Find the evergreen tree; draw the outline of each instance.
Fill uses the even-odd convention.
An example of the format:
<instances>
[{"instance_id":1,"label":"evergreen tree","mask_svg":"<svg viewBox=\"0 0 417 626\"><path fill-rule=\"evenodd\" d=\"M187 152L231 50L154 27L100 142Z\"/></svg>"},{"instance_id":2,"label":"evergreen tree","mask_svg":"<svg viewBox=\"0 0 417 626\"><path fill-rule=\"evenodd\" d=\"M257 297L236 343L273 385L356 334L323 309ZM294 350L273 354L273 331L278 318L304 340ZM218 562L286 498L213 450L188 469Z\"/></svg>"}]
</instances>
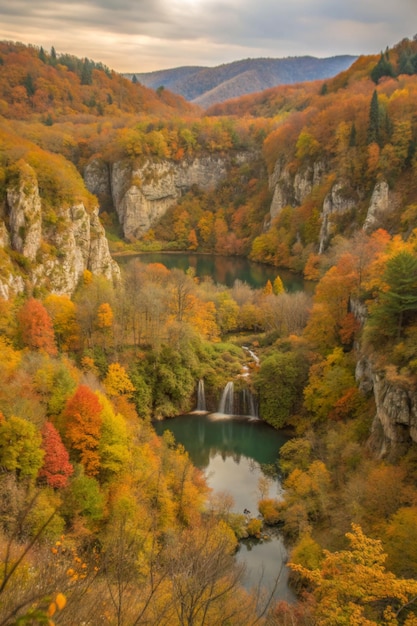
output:
<instances>
[{"instance_id":1,"label":"evergreen tree","mask_svg":"<svg viewBox=\"0 0 417 626\"><path fill-rule=\"evenodd\" d=\"M84 85L91 85L92 83L92 72L93 66L89 59L84 59L84 60L81 72L81 84Z\"/></svg>"},{"instance_id":2,"label":"evergreen tree","mask_svg":"<svg viewBox=\"0 0 417 626\"><path fill-rule=\"evenodd\" d=\"M41 45L38 56L40 60L44 63L46 63L47 60L45 52L42 46Z\"/></svg>"},{"instance_id":3,"label":"evergreen tree","mask_svg":"<svg viewBox=\"0 0 417 626\"><path fill-rule=\"evenodd\" d=\"M375 337L379 334L391 337L401 337L404 328L407 323L417 318L417 257L404 249L388 261L382 278L389 288L381 292L377 303L371 313L369 324L376 330Z\"/></svg>"},{"instance_id":4,"label":"evergreen tree","mask_svg":"<svg viewBox=\"0 0 417 626\"><path fill-rule=\"evenodd\" d=\"M135 73L134 75L133 73L132 82L134 84L138 84L138 80Z\"/></svg>"},{"instance_id":5,"label":"evergreen tree","mask_svg":"<svg viewBox=\"0 0 417 626\"><path fill-rule=\"evenodd\" d=\"M354 147L356 146L357 138L357 133L355 124L353 121L351 128L349 140L349 147Z\"/></svg>"},{"instance_id":6,"label":"evergreen tree","mask_svg":"<svg viewBox=\"0 0 417 626\"><path fill-rule=\"evenodd\" d=\"M34 95L36 89L34 84L32 74L28 73L25 78L23 82L24 87L25 87L27 94L28 98Z\"/></svg>"},{"instance_id":7,"label":"evergreen tree","mask_svg":"<svg viewBox=\"0 0 417 626\"><path fill-rule=\"evenodd\" d=\"M379 108L378 95L376 90L374 90L371 101L369 115L368 138L368 144L375 143L380 143L380 115Z\"/></svg>"},{"instance_id":8,"label":"evergreen tree","mask_svg":"<svg viewBox=\"0 0 417 626\"><path fill-rule=\"evenodd\" d=\"M378 62L371 72L371 77L373 81L377 84L381 77L386 76L394 76L395 74L393 67L389 60L389 56L387 51L386 53L382 53Z\"/></svg>"}]
</instances>

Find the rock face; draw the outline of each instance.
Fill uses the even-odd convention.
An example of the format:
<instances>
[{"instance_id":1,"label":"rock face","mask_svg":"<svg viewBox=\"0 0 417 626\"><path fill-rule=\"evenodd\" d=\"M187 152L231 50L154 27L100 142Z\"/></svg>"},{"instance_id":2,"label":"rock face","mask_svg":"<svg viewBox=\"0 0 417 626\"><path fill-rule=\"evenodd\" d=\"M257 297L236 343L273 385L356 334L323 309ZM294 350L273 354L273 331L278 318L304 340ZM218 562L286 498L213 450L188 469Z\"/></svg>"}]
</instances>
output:
<instances>
[{"instance_id":1,"label":"rock face","mask_svg":"<svg viewBox=\"0 0 417 626\"><path fill-rule=\"evenodd\" d=\"M389 189L388 183L385 181L380 181L375 185L370 202L366 218L363 227L365 232L369 233L379 228L384 227L384 221L397 207L400 200L397 194Z\"/></svg>"},{"instance_id":2,"label":"rock face","mask_svg":"<svg viewBox=\"0 0 417 626\"><path fill-rule=\"evenodd\" d=\"M123 229L124 237L128 240L137 239L151 229L170 207L176 204L181 195L195 185L204 190L214 189L227 175L228 169L232 161L230 157L208 156L183 161L179 163L167 160L157 161L147 160L138 166L126 161L117 162L111 167L95 159L87 165L84 172L84 178L87 188L99 198L101 207L105 205L110 198ZM241 153L233 157L234 163L244 163L252 156L248 153Z\"/></svg>"},{"instance_id":3,"label":"rock face","mask_svg":"<svg viewBox=\"0 0 417 626\"><path fill-rule=\"evenodd\" d=\"M377 370L368 359L363 357L358 360L356 368L356 377L360 387L365 393L373 392L376 407L376 411L373 421L369 443L375 453L381 457L394 458L403 454L407 450L411 443L417 443L417 390L407 382L399 379L391 380L385 371Z\"/></svg>"},{"instance_id":4,"label":"rock face","mask_svg":"<svg viewBox=\"0 0 417 626\"><path fill-rule=\"evenodd\" d=\"M272 199L270 207L269 225L280 213L285 206L297 207L301 205L311 193L315 187L325 182L325 178L328 173L328 169L324 161L318 161L310 165L302 167L294 172L286 165L278 160L273 171L269 178L269 185L272 195ZM319 239L317 243L319 254L324 252L336 230L335 218L349 212L354 212L365 194L359 189L353 190L347 181L337 180L333 184L330 190L325 197L320 210L321 223ZM387 181L379 181L375 186L370 200L365 220L362 227L364 231L368 234L384 226L386 219L394 210L398 208L399 198L397 194L390 190ZM356 226L352 216L352 227ZM361 227L357 224L357 228Z\"/></svg>"},{"instance_id":5,"label":"rock face","mask_svg":"<svg viewBox=\"0 0 417 626\"><path fill-rule=\"evenodd\" d=\"M319 240L319 254L323 253L328 244L331 237L334 231L334 227L332 223L332 215L339 215L350 211L354 209L356 205L356 201L353 197L346 194L344 184L340 182L336 182L332 187L330 191L326 196L324 200L321 215L322 219Z\"/></svg>"},{"instance_id":6,"label":"rock face","mask_svg":"<svg viewBox=\"0 0 417 626\"><path fill-rule=\"evenodd\" d=\"M43 215L42 203L35 173L29 165L21 164L18 178L7 189L5 202L0 211L0 247L4 249L9 245L12 250L12 255L18 253L18 270L7 255L3 254L5 261L0 270L0 295L6 299L14 294L23 292L25 288L44 287L56 294L72 294L84 270L88 269L94 273L103 275L110 279L117 279L120 272L118 266L111 258L104 230L98 218L98 208L89 213L82 202L69 207L59 207Z\"/></svg>"},{"instance_id":7,"label":"rock face","mask_svg":"<svg viewBox=\"0 0 417 626\"><path fill-rule=\"evenodd\" d=\"M278 216L282 209L286 206L295 206L300 205L311 192L313 187L321 183L326 171L326 167L324 163L320 161L296 171L293 175L288 168L279 161L277 161L273 172L269 179L269 186L273 195L270 210L270 214L271 220Z\"/></svg>"}]
</instances>

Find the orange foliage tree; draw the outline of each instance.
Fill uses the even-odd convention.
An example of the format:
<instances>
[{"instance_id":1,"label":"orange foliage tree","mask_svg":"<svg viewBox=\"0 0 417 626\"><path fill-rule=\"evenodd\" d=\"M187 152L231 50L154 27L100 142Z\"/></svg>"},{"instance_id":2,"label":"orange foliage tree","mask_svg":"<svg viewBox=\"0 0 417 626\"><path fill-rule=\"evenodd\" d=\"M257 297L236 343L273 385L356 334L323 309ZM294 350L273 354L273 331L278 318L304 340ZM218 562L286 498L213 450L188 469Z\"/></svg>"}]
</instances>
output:
<instances>
[{"instance_id":1,"label":"orange foliage tree","mask_svg":"<svg viewBox=\"0 0 417 626\"><path fill-rule=\"evenodd\" d=\"M84 385L79 385L74 394L67 401L62 417L64 436L72 450L78 452L76 459L80 461L84 467L86 475L91 476L95 476L100 471L99 443L100 439L102 422L101 415L102 407L95 393L88 387Z\"/></svg>"},{"instance_id":2,"label":"orange foliage tree","mask_svg":"<svg viewBox=\"0 0 417 626\"><path fill-rule=\"evenodd\" d=\"M45 422L42 432L42 447L45 453L42 466L39 472L38 477L45 480L48 485L54 488L63 488L67 486L69 477L73 472L73 467L69 461L69 454L64 446L60 436L53 424L49 422Z\"/></svg>"},{"instance_id":3,"label":"orange foliage tree","mask_svg":"<svg viewBox=\"0 0 417 626\"><path fill-rule=\"evenodd\" d=\"M30 298L25 303L20 310L18 315L19 327L23 343L32 350L44 351L51 356L55 356L57 352L53 327L51 319L47 311L42 303L34 298Z\"/></svg>"}]
</instances>

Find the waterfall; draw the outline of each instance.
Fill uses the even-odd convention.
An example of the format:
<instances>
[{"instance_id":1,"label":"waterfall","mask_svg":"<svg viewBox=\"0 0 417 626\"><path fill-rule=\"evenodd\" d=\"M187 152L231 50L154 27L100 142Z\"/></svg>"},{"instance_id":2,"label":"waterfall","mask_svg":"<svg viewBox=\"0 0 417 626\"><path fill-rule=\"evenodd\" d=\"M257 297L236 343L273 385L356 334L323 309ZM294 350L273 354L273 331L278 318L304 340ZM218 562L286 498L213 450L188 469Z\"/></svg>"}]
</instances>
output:
<instances>
[{"instance_id":1,"label":"waterfall","mask_svg":"<svg viewBox=\"0 0 417 626\"><path fill-rule=\"evenodd\" d=\"M197 409L195 410L205 412L206 410L206 405L205 394L204 383L203 379L198 380L197 395Z\"/></svg>"},{"instance_id":2,"label":"waterfall","mask_svg":"<svg viewBox=\"0 0 417 626\"><path fill-rule=\"evenodd\" d=\"M257 409L253 395L249 389L246 388L241 391L242 397L242 405L240 409L240 414L249 416L254 417L258 417Z\"/></svg>"},{"instance_id":3,"label":"waterfall","mask_svg":"<svg viewBox=\"0 0 417 626\"><path fill-rule=\"evenodd\" d=\"M226 385L223 391L220 401L218 411L220 414L224 414L233 415L234 413L234 383L230 381Z\"/></svg>"}]
</instances>

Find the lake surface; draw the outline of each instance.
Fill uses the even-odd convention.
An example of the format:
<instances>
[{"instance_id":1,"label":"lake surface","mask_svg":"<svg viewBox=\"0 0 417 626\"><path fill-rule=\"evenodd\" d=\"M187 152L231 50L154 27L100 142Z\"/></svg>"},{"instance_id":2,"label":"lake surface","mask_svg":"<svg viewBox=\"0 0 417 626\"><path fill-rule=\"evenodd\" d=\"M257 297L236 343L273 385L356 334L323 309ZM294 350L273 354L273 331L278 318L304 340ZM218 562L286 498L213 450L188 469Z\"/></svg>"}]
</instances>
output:
<instances>
[{"instance_id":1,"label":"lake surface","mask_svg":"<svg viewBox=\"0 0 417 626\"><path fill-rule=\"evenodd\" d=\"M218 414L202 414L197 413L180 416L153 424L159 436L167 429L174 434L176 441L184 446L195 466L203 470L206 476L208 484L215 493L228 492L234 499L233 511L243 514L244 509L250 509L252 518L258 516L257 503L260 498L259 479L265 475L261 466L274 464L278 457L280 448L289 438L258 419ZM290 602L294 601L294 595L288 587L288 571L284 565L287 553L280 533L271 531L269 540L263 541L242 540L236 559L246 563L247 571L245 585L249 588L257 585L262 577L262 585L270 591L281 568L282 570L275 597ZM280 497L282 490L279 480L275 479L270 482L269 496Z\"/></svg>"},{"instance_id":2,"label":"lake surface","mask_svg":"<svg viewBox=\"0 0 417 626\"><path fill-rule=\"evenodd\" d=\"M234 257L203 254L156 252L116 258L118 264L125 264L134 258L146 263L161 263L169 269L177 268L185 271L193 267L196 276L200 278L211 277L214 282L228 287L232 287L236 279L245 282L254 288L263 288L268 280L274 281L276 277L280 276L286 290L290 292L304 290L312 292L314 288L314 284L304 280L301 276L292 273L286 270L259 263L254 263L243 257Z\"/></svg>"}]
</instances>

